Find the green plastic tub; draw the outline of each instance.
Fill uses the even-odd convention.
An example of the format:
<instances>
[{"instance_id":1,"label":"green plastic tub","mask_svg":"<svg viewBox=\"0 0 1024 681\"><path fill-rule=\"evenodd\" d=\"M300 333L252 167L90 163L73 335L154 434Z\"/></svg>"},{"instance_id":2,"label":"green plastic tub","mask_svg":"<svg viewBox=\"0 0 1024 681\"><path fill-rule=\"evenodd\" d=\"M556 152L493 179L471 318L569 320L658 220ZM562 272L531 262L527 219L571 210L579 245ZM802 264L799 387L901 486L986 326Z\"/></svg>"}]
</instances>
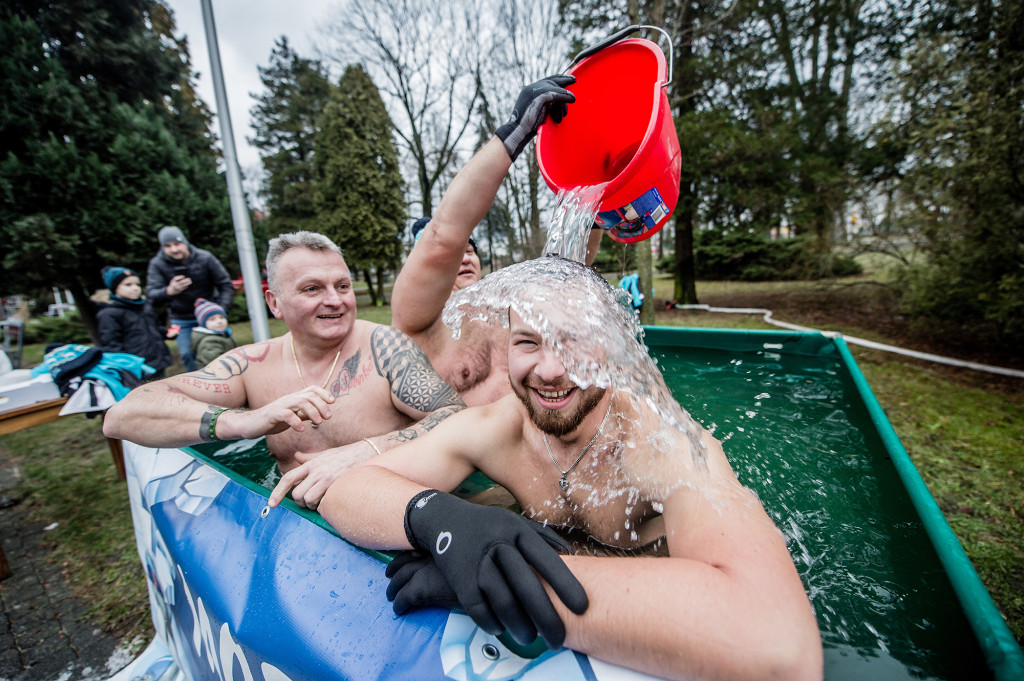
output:
<instances>
[{"instance_id":1,"label":"green plastic tub","mask_svg":"<svg viewBox=\"0 0 1024 681\"><path fill-rule=\"evenodd\" d=\"M677 401L720 439L741 482L755 491L784 536L816 612L825 648L825 678L829 680L895 681L906 679L1019 681L1024 678L1024 655L900 442L842 339L808 332L695 329L653 327L646 329L646 341ZM197 455L265 496L278 477L262 443L223 460L212 445L193 448ZM313 522L330 529L316 513L298 511Z\"/></svg>"}]
</instances>

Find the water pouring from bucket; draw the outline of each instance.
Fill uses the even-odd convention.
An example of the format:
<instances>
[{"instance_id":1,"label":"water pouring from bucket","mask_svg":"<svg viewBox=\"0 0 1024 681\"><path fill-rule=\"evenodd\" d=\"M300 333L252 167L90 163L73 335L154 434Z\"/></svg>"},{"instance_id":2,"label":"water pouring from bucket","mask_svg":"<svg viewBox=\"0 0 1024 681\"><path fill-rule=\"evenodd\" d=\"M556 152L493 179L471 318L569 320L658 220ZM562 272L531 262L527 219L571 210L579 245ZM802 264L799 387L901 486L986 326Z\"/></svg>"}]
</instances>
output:
<instances>
[{"instance_id":1,"label":"water pouring from bucket","mask_svg":"<svg viewBox=\"0 0 1024 681\"><path fill-rule=\"evenodd\" d=\"M576 77L576 82L567 88L577 97L568 116L559 123L545 122L538 130L536 151L541 172L552 191L576 192L593 186L603 194L594 221L616 241L630 243L648 239L665 225L676 205L679 193L681 152L665 89L671 78L671 64L655 42L626 36L647 27L666 33L655 26L631 26L577 56L567 73Z\"/></svg>"}]
</instances>

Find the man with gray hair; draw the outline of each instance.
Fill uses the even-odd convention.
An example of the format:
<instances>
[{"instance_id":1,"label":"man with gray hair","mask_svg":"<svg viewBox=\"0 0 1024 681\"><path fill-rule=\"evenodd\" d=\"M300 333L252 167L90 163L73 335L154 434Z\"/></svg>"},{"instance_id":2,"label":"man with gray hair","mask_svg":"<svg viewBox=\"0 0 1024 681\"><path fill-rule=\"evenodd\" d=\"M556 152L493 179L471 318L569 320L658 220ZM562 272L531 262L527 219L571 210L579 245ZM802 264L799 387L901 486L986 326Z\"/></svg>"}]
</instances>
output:
<instances>
[{"instance_id":1,"label":"man with gray hair","mask_svg":"<svg viewBox=\"0 0 1024 681\"><path fill-rule=\"evenodd\" d=\"M161 250L149 262L146 280L146 295L149 303L157 307L168 306L171 324L179 328L177 339L181 361L187 371L196 371L197 365L191 347L191 330L197 326L194 310L195 301L200 297L213 301L226 310L230 310L233 296L233 287L229 273L214 255L189 243L181 229L176 226L164 226L157 232Z\"/></svg>"},{"instance_id":2,"label":"man with gray hair","mask_svg":"<svg viewBox=\"0 0 1024 681\"><path fill-rule=\"evenodd\" d=\"M104 433L151 447L177 447L218 440L252 439L264 436L282 472L302 469L292 495L298 505L315 509L330 483L340 474L357 463L421 435L464 406L457 393L439 377L421 349L407 335L392 328L356 319L356 302L351 275L339 248L322 234L299 232L271 239L267 262L269 288L265 298L274 316L284 321L290 331L283 336L233 349L200 370L140 386L106 412Z\"/></svg>"}]
</instances>

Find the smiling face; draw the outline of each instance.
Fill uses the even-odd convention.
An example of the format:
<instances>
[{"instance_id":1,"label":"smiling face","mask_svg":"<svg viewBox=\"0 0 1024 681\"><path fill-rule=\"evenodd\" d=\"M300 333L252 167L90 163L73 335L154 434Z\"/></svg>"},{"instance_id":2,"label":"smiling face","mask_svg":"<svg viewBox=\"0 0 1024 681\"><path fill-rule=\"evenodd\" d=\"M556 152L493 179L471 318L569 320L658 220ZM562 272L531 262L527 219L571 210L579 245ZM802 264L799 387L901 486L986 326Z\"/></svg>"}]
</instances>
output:
<instances>
[{"instance_id":1,"label":"smiling face","mask_svg":"<svg viewBox=\"0 0 1024 681\"><path fill-rule=\"evenodd\" d=\"M514 392L527 409L534 424L545 433L558 437L572 433L598 405L607 391L603 388L593 387L583 389L572 382L555 350L531 327L512 310L510 314L510 335L508 359L510 383Z\"/></svg>"},{"instance_id":2,"label":"smiling face","mask_svg":"<svg viewBox=\"0 0 1024 681\"><path fill-rule=\"evenodd\" d=\"M453 286L454 291L467 287L481 280L481 263L474 247L467 243L466 247L457 277Z\"/></svg>"},{"instance_id":3,"label":"smiling face","mask_svg":"<svg viewBox=\"0 0 1024 681\"><path fill-rule=\"evenodd\" d=\"M290 330L297 335L308 335L328 340L339 340L348 335L354 325L356 314L356 301L349 270L342 256L330 250L315 251L304 247L296 247L288 250L281 255L276 267L275 285L278 290L267 290L266 299L275 317L283 319Z\"/></svg>"}]
</instances>

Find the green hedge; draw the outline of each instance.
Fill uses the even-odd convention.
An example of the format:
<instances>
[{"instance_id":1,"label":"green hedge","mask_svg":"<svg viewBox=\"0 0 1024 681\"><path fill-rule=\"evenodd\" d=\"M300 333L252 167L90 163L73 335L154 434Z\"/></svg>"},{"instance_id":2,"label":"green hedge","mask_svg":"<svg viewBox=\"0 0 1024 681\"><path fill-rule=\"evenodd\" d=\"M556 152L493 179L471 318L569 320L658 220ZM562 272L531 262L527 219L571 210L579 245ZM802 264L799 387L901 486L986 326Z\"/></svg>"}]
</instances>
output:
<instances>
[{"instance_id":1,"label":"green hedge","mask_svg":"<svg viewBox=\"0 0 1024 681\"><path fill-rule=\"evenodd\" d=\"M824 272L817 265L818 256L812 251L812 241L800 238L771 241L760 235L736 231L700 231L695 234L694 247L696 278L706 280L755 281L810 279L819 276L848 276L861 273L863 268L852 258L841 254L832 254L831 271Z\"/></svg>"},{"instance_id":2,"label":"green hedge","mask_svg":"<svg viewBox=\"0 0 1024 681\"><path fill-rule=\"evenodd\" d=\"M42 316L31 319L24 327L23 344L47 344L57 342L91 344L92 342L77 310L65 313L65 317L56 317Z\"/></svg>"}]
</instances>

